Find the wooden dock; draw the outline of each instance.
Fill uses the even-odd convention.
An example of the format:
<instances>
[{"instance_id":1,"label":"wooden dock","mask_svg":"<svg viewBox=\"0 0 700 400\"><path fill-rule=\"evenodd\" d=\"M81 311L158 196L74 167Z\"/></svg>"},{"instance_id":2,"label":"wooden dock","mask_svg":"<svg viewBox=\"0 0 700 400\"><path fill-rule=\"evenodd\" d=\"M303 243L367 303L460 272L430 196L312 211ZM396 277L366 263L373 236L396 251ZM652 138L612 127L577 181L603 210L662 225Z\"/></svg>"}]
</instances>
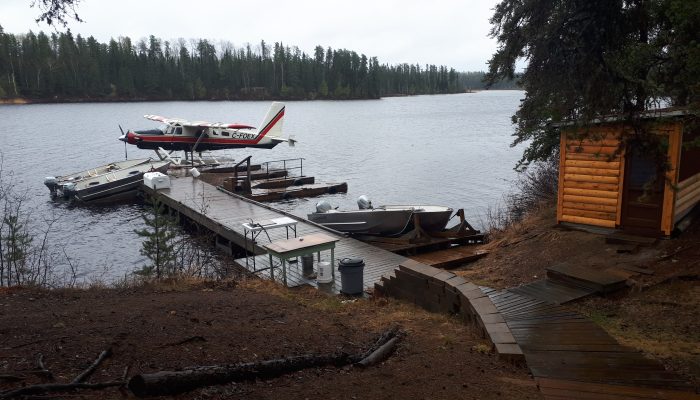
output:
<instances>
[{"instance_id":1,"label":"wooden dock","mask_svg":"<svg viewBox=\"0 0 700 400\"><path fill-rule=\"evenodd\" d=\"M320 232L339 238L335 248L335 262L345 257L358 257L364 259L364 289L372 288L381 276L394 270L406 258L354 239L269 206L223 190L197 179L189 177L171 177L171 188L154 191L148 188L143 189L148 193L157 196L167 207L217 235L217 246L232 254L240 254L242 249L246 247L243 223L267 220L286 216L297 220L296 231L297 237ZM261 244L286 238L286 229L270 229L258 236L258 243L253 247L248 239L247 245L250 253L256 253L253 268L253 257L236 259L237 264L263 278L270 278L269 257ZM287 283L289 287L304 285L319 286L314 279L303 278L301 262L291 264L287 269ZM340 277L337 270L335 282L331 284L321 284L319 288L338 294L340 285ZM281 268L275 263L274 277L276 281L282 282ZM326 257L330 260L330 254L323 253L321 258Z\"/></svg>"}]
</instances>

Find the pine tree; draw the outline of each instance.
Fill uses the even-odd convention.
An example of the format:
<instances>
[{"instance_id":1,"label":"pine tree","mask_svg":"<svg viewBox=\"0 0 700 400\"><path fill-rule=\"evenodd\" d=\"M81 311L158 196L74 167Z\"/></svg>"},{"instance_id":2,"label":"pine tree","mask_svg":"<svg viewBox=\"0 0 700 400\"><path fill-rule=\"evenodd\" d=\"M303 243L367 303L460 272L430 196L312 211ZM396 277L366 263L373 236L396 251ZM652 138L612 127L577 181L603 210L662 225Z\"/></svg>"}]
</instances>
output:
<instances>
[{"instance_id":1,"label":"pine tree","mask_svg":"<svg viewBox=\"0 0 700 400\"><path fill-rule=\"evenodd\" d=\"M22 278L25 274L28 254L32 242L32 238L29 234L25 225L14 212L11 212L2 219L4 229L0 233L1 248L3 252L2 256L5 269L7 286L11 286L14 280L15 285L22 283Z\"/></svg>"},{"instance_id":2,"label":"pine tree","mask_svg":"<svg viewBox=\"0 0 700 400\"><path fill-rule=\"evenodd\" d=\"M156 200L152 200L143 212L142 216L143 220L147 227L140 230L133 230L136 234L145 239L140 250L140 254L148 258L152 262L135 273L146 276L154 276L159 279L163 276L169 276L174 274L174 264L176 257L174 242L177 235L176 221L165 213L165 208L163 204Z\"/></svg>"}]
</instances>

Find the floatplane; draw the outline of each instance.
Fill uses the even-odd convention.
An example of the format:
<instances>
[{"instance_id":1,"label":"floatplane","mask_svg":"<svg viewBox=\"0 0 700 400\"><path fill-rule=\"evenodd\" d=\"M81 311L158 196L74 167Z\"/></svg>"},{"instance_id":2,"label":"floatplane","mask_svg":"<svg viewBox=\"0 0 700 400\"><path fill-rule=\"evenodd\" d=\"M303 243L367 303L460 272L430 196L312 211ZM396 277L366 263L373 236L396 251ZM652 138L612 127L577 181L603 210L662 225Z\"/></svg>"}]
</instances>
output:
<instances>
[{"instance_id":1,"label":"floatplane","mask_svg":"<svg viewBox=\"0 0 700 400\"><path fill-rule=\"evenodd\" d=\"M158 156L162 159L170 158L166 151L185 151L185 161L189 152L190 158L194 163L193 153L198 152L201 160L201 151L243 148L259 148L270 149L283 142L293 145L296 141L292 138L283 138L282 131L285 109L284 103L274 101L258 128L248 125L235 123L231 124L219 123L212 123L204 121L190 121L177 118L168 118L156 115L143 115L147 119L162 123L158 129L142 130L129 130L118 138L126 144L134 145L141 149L148 149L155 150Z\"/></svg>"}]
</instances>

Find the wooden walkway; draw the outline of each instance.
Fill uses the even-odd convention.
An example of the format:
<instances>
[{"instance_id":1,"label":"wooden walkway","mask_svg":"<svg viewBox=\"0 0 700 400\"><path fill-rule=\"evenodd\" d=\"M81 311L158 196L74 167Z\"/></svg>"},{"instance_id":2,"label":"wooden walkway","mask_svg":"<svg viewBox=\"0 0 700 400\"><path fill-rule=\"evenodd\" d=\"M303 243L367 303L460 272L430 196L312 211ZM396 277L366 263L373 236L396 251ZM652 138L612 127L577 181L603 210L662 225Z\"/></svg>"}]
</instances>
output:
<instances>
[{"instance_id":1,"label":"wooden walkway","mask_svg":"<svg viewBox=\"0 0 700 400\"><path fill-rule=\"evenodd\" d=\"M165 205L217 235L217 245L234 254L239 253L245 246L243 223L254 221L262 221L286 216L297 220L297 237L313 233L322 232L340 239L336 244L335 255L336 262L345 257L356 257L363 258L365 263L364 276L365 289L372 288L381 276L394 270L406 258L345 236L338 232L332 231L303 219L254 201L221 190L200 180L189 177L171 177L171 188L157 191L157 196ZM259 245L270 242L263 231L257 238L258 243L255 247L255 268L259 277L270 278L269 259L265 250ZM315 280L304 278L301 273L301 261L287 267L287 282L290 287L305 285L318 286ZM286 228L266 230L271 241L286 239ZM340 278L337 270L335 283L320 286L324 290L335 293L339 292ZM236 264L253 272L253 261L251 256L246 264L246 258L237 259ZM282 282L281 268L275 263L274 277L276 281ZM321 257L330 260L330 252L323 252ZM147 193L155 193L150 189L146 188ZM247 248L252 249L250 241Z\"/></svg>"},{"instance_id":2,"label":"wooden walkway","mask_svg":"<svg viewBox=\"0 0 700 400\"><path fill-rule=\"evenodd\" d=\"M644 357L642 353L634 349L621 345L599 326L582 315L563 306L510 291L500 291L482 287L482 291L489 297L504 320L515 341L520 347L531 372L546 399L609 399L620 400L643 399L700 399L692 385L680 376L665 369L658 361Z\"/></svg>"}]
</instances>

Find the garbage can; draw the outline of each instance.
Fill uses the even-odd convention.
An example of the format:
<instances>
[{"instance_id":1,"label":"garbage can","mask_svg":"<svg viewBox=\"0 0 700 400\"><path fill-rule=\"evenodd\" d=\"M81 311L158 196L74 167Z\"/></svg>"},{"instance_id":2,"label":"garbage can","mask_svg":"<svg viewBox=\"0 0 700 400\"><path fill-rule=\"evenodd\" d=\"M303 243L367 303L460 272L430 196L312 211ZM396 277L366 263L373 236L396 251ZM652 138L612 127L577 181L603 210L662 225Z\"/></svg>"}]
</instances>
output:
<instances>
[{"instance_id":1,"label":"garbage can","mask_svg":"<svg viewBox=\"0 0 700 400\"><path fill-rule=\"evenodd\" d=\"M313 267L314 255L312 254L301 255L302 267L302 273L305 277L313 275L314 269Z\"/></svg>"},{"instance_id":2,"label":"garbage can","mask_svg":"<svg viewBox=\"0 0 700 400\"><path fill-rule=\"evenodd\" d=\"M362 258L344 258L340 260L338 268L341 274L341 292L345 294L354 295L361 294L363 291L363 272L365 264Z\"/></svg>"}]
</instances>

